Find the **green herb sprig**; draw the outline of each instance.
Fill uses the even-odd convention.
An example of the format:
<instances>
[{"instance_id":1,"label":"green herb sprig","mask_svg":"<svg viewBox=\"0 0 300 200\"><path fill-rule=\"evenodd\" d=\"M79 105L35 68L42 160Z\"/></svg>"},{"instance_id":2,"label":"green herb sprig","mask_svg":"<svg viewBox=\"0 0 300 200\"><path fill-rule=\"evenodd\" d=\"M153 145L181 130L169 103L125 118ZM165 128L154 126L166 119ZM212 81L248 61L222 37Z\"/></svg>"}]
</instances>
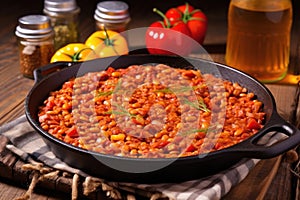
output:
<instances>
[{"instance_id":1,"label":"green herb sprig","mask_svg":"<svg viewBox=\"0 0 300 200\"><path fill-rule=\"evenodd\" d=\"M183 101L183 103L189 105L194 108L198 110L201 110L205 112L210 112L210 110L206 105L202 98L198 98L198 100L196 101L191 101L185 98Z\"/></svg>"},{"instance_id":2,"label":"green herb sprig","mask_svg":"<svg viewBox=\"0 0 300 200\"><path fill-rule=\"evenodd\" d=\"M117 104L115 104L113 105L117 108L116 110L112 110L105 113L105 114L109 114L122 115L127 116L133 118L137 117L137 116L136 114L132 114L128 112L125 108Z\"/></svg>"},{"instance_id":3,"label":"green herb sprig","mask_svg":"<svg viewBox=\"0 0 300 200\"><path fill-rule=\"evenodd\" d=\"M102 91L97 91L96 93L96 97L104 96L108 96L113 94L115 93L116 95L118 91L119 92L121 88L121 83L122 85L121 81L118 81L117 84L116 84L114 89L110 91L100 92Z\"/></svg>"},{"instance_id":4,"label":"green herb sprig","mask_svg":"<svg viewBox=\"0 0 300 200\"><path fill-rule=\"evenodd\" d=\"M205 129L193 129L186 131L180 133L180 135L185 136L195 133L202 132L206 134L208 130L208 128L203 128Z\"/></svg>"}]
</instances>

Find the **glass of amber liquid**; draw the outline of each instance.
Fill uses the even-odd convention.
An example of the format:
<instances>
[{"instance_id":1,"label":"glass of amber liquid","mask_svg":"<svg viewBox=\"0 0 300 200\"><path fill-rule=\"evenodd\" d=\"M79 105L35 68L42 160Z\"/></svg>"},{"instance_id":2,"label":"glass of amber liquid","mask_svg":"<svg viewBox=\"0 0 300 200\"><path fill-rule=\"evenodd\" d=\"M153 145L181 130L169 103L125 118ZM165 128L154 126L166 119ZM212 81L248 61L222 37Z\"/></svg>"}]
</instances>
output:
<instances>
[{"instance_id":1,"label":"glass of amber liquid","mask_svg":"<svg viewBox=\"0 0 300 200\"><path fill-rule=\"evenodd\" d=\"M231 0L230 2L228 14L228 30L226 50L225 60L227 65L238 69L256 78L260 81L266 83L275 82L284 78L288 70L290 55L290 35L292 23L292 5L291 0Z\"/></svg>"}]
</instances>

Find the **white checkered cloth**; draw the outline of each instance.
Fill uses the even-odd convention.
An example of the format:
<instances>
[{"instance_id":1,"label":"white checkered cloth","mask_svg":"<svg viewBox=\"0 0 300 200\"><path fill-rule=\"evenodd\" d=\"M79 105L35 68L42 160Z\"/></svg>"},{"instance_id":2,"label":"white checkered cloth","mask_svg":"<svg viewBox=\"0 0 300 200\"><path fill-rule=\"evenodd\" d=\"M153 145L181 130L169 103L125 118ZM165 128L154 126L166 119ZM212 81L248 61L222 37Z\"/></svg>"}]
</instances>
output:
<instances>
[{"instance_id":1,"label":"white checkered cloth","mask_svg":"<svg viewBox=\"0 0 300 200\"><path fill-rule=\"evenodd\" d=\"M105 183L120 191L126 191L134 194L138 194L147 197L152 200L162 197L168 198L171 200L213 200L220 199L228 193L232 188L238 184L247 176L249 172L259 161L258 159L242 159L240 162L226 170L214 175L196 180L193 180L180 183L148 184L124 183ZM66 171L70 173L85 177L90 177L89 175L82 171L69 166L56 157L50 150L44 142L40 135L34 130L28 122L25 116L20 117L0 127L0 133L8 138L11 143L7 145L7 148L22 158L25 162L29 159L33 159L55 169ZM267 145L271 145L282 138L282 134L273 133L263 138L266 143L267 140Z\"/></svg>"}]
</instances>

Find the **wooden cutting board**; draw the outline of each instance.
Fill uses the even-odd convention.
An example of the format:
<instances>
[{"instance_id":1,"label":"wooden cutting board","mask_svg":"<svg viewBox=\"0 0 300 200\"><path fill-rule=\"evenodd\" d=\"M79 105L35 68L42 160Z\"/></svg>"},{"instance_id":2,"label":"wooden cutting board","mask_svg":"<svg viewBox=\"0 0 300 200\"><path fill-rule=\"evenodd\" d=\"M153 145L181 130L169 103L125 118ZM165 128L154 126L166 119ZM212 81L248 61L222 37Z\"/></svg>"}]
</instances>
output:
<instances>
[{"instance_id":1,"label":"wooden cutting board","mask_svg":"<svg viewBox=\"0 0 300 200\"><path fill-rule=\"evenodd\" d=\"M10 151L5 147L9 142L7 138L1 135L0 136L0 177L10 181L25 189L29 188L33 175L33 171L24 170L23 167L26 163L17 156ZM57 192L64 193L71 198L73 175L61 172L56 176L46 179L44 179L38 182L35 188L38 189L48 190L50 192ZM103 191L97 190L91 193L87 196L83 195L83 189L82 185L84 180L79 179L78 186L78 199L89 199L102 200L109 199L105 195ZM14 193L11 199L16 198Z\"/></svg>"}]
</instances>

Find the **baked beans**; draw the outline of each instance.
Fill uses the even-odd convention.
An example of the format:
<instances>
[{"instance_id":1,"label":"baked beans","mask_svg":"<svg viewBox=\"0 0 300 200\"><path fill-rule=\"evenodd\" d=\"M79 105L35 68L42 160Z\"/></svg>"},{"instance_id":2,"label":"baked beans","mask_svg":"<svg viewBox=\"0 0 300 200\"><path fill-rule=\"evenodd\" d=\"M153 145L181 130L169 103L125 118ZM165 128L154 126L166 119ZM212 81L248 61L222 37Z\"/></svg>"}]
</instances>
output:
<instances>
[{"instance_id":1,"label":"baked beans","mask_svg":"<svg viewBox=\"0 0 300 200\"><path fill-rule=\"evenodd\" d=\"M50 134L66 143L91 151L119 156L147 158L160 158L179 157L197 155L223 149L239 143L258 132L263 126L265 115L262 109L263 103L257 99L255 95L239 84L218 78L210 74L202 74L199 70L185 69L176 69L160 63L155 66L145 66L133 65L123 69L116 69L109 67L106 71L88 73L83 76L70 79L64 83L60 89L52 91L40 107L38 115L41 127Z\"/></svg>"}]
</instances>

